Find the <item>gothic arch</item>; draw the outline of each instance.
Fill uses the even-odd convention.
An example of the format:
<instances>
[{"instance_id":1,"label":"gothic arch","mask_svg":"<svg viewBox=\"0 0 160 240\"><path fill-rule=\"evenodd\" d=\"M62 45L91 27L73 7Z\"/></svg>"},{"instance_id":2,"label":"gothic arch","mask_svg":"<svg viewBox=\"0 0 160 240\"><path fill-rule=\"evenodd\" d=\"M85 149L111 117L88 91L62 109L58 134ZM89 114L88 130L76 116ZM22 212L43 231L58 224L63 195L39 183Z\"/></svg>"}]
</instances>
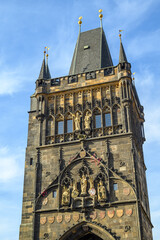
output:
<instances>
[{"instance_id":1,"label":"gothic arch","mask_svg":"<svg viewBox=\"0 0 160 240\"><path fill-rule=\"evenodd\" d=\"M59 240L72 240L77 239L77 240L86 235L90 233L92 233L98 237L103 240L114 240L116 239L112 234L108 232L106 227L100 226L95 223L93 223L84 221L74 226L63 234L64 235L60 236Z\"/></svg>"}]
</instances>

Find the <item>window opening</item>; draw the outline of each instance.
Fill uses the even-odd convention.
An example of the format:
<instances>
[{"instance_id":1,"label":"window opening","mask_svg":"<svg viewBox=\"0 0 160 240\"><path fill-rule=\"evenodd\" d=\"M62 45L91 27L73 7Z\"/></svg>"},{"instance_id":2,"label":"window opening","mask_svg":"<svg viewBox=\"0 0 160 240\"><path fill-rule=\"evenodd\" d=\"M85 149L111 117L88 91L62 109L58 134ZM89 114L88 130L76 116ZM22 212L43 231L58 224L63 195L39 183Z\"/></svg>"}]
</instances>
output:
<instances>
[{"instance_id":1,"label":"window opening","mask_svg":"<svg viewBox=\"0 0 160 240\"><path fill-rule=\"evenodd\" d=\"M71 120L67 120L67 133L69 133L73 132L73 121Z\"/></svg>"},{"instance_id":2,"label":"window opening","mask_svg":"<svg viewBox=\"0 0 160 240\"><path fill-rule=\"evenodd\" d=\"M96 128L101 128L101 115L95 115L95 124Z\"/></svg>"},{"instance_id":3,"label":"window opening","mask_svg":"<svg viewBox=\"0 0 160 240\"><path fill-rule=\"evenodd\" d=\"M114 183L113 186L114 191L118 190L118 184L116 183Z\"/></svg>"},{"instance_id":4,"label":"window opening","mask_svg":"<svg viewBox=\"0 0 160 240\"><path fill-rule=\"evenodd\" d=\"M55 190L53 190L53 198L56 198L57 194L57 191Z\"/></svg>"},{"instance_id":5,"label":"window opening","mask_svg":"<svg viewBox=\"0 0 160 240\"><path fill-rule=\"evenodd\" d=\"M63 121L59 121L58 124L58 134L63 134L64 130L63 131L64 126Z\"/></svg>"},{"instance_id":6,"label":"window opening","mask_svg":"<svg viewBox=\"0 0 160 240\"><path fill-rule=\"evenodd\" d=\"M30 158L30 165L34 164L33 163L33 158Z\"/></svg>"},{"instance_id":7,"label":"window opening","mask_svg":"<svg viewBox=\"0 0 160 240\"><path fill-rule=\"evenodd\" d=\"M106 113L105 116L105 125L106 127L111 126L111 114L110 113Z\"/></svg>"}]
</instances>

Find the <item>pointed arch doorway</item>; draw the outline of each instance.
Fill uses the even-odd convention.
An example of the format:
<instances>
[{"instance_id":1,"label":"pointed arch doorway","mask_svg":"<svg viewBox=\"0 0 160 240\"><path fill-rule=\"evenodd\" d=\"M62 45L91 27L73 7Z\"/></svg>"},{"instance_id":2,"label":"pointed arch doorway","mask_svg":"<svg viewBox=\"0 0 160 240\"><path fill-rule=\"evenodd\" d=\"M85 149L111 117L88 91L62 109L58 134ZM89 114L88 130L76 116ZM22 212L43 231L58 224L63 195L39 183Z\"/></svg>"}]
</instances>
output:
<instances>
[{"instance_id":1,"label":"pointed arch doorway","mask_svg":"<svg viewBox=\"0 0 160 240\"><path fill-rule=\"evenodd\" d=\"M74 239L77 240L101 240L103 239L99 237L94 234L90 233L78 239Z\"/></svg>"}]
</instances>

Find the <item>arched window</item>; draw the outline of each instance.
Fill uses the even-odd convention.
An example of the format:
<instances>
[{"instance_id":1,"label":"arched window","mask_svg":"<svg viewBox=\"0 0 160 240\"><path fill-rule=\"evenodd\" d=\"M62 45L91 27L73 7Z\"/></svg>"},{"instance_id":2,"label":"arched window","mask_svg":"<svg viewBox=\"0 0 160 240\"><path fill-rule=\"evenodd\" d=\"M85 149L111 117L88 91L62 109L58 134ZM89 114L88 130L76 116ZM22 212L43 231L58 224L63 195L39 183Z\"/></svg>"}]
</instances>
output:
<instances>
[{"instance_id":1,"label":"arched window","mask_svg":"<svg viewBox=\"0 0 160 240\"><path fill-rule=\"evenodd\" d=\"M58 128L57 129L58 133L56 134L63 134L64 132L64 122L62 121L58 121L57 124L58 124Z\"/></svg>"},{"instance_id":2,"label":"arched window","mask_svg":"<svg viewBox=\"0 0 160 240\"><path fill-rule=\"evenodd\" d=\"M105 118L105 127L107 127L111 126L111 114L110 113L106 113L104 114Z\"/></svg>"},{"instance_id":3,"label":"arched window","mask_svg":"<svg viewBox=\"0 0 160 240\"><path fill-rule=\"evenodd\" d=\"M69 133L73 132L73 122L72 115L69 113L68 113L65 119L65 133Z\"/></svg>"},{"instance_id":4,"label":"arched window","mask_svg":"<svg viewBox=\"0 0 160 240\"><path fill-rule=\"evenodd\" d=\"M56 119L56 134L61 135L59 134L64 134L64 123L63 116L62 115L58 115Z\"/></svg>"},{"instance_id":5,"label":"arched window","mask_svg":"<svg viewBox=\"0 0 160 240\"><path fill-rule=\"evenodd\" d=\"M104 127L109 127L113 124L111 122L111 118L110 109L109 108L105 108L103 111L103 121Z\"/></svg>"},{"instance_id":6,"label":"arched window","mask_svg":"<svg viewBox=\"0 0 160 240\"><path fill-rule=\"evenodd\" d=\"M101 128L102 126L101 113L99 110L100 109L95 109L94 112L94 128Z\"/></svg>"}]
</instances>

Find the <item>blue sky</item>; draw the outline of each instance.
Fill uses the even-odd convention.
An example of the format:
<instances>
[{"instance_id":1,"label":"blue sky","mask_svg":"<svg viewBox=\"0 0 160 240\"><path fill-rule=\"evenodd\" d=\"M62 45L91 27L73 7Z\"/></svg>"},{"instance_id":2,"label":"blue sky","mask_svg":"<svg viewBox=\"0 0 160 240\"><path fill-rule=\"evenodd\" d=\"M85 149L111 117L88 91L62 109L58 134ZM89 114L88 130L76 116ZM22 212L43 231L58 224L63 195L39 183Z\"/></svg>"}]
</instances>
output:
<instances>
[{"instance_id":1,"label":"blue sky","mask_svg":"<svg viewBox=\"0 0 160 240\"><path fill-rule=\"evenodd\" d=\"M50 47L49 54L49 66L52 77L58 77L68 74L69 68L78 34L78 17L83 16L82 32L99 26L98 10L102 7L104 16L103 21L103 25L113 60L115 66L118 62L119 46L118 30L123 28L122 38L128 60L132 65L132 72L136 72L135 78L135 82L145 113L145 131L147 140L144 145L145 162L147 167L147 178L151 212L151 217L154 227L153 232L154 240L159 240L160 230L159 222L160 218L160 163L159 159L160 147L160 106L159 102L160 90L160 43L160 18L159 14L160 8L160 2L157 0L90 0L86 1L66 0L29 0L25 1L19 0L0 0L0 107L1 111L0 124L0 167L1 171L0 178L0 214L1 218L0 231L0 239L5 240L17 240L18 238L21 213L25 151L27 142L28 120L28 111L30 107L30 95L34 94L35 82L39 73L43 57L43 49L46 45Z\"/></svg>"}]
</instances>

